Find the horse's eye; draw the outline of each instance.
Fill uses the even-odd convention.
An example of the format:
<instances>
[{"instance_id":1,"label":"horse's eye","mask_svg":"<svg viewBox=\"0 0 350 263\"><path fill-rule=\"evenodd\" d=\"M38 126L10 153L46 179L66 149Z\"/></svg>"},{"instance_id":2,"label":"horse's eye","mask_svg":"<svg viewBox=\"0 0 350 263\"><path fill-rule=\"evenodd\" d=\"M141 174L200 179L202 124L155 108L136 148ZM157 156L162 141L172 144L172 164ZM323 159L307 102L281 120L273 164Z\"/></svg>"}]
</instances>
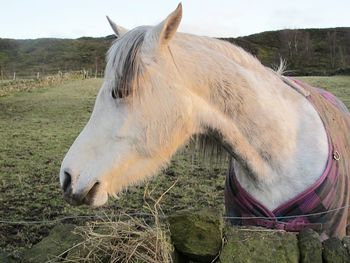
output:
<instances>
[{"instance_id":1,"label":"horse's eye","mask_svg":"<svg viewBox=\"0 0 350 263\"><path fill-rule=\"evenodd\" d=\"M112 89L111 94L114 100L115 99L117 98L115 89Z\"/></svg>"},{"instance_id":2,"label":"horse's eye","mask_svg":"<svg viewBox=\"0 0 350 263\"><path fill-rule=\"evenodd\" d=\"M120 99L124 97L125 97L123 93L119 88L117 92L115 89L112 89L112 92L111 92L113 99L118 99L116 98Z\"/></svg>"},{"instance_id":3,"label":"horse's eye","mask_svg":"<svg viewBox=\"0 0 350 263\"><path fill-rule=\"evenodd\" d=\"M124 90L118 89L116 92L116 89L112 89L111 94L114 100L115 99L121 99L127 96L128 94L123 91Z\"/></svg>"}]
</instances>

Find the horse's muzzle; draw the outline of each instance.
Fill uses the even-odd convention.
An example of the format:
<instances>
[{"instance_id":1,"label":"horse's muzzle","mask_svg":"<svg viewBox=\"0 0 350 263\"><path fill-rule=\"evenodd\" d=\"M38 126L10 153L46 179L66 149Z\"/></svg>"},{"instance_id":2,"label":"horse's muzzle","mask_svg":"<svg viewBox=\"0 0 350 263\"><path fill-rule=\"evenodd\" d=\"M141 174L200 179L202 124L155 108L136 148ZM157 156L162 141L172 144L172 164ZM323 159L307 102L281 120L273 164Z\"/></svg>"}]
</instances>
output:
<instances>
[{"instance_id":1,"label":"horse's muzzle","mask_svg":"<svg viewBox=\"0 0 350 263\"><path fill-rule=\"evenodd\" d=\"M72 178L69 172L65 171L64 174L64 179L62 187L64 198L69 204L76 206L83 205L83 204L90 205L93 203L94 196L95 196L98 190L100 183L96 182L91 186L92 187L76 193L73 192L72 183Z\"/></svg>"}]
</instances>

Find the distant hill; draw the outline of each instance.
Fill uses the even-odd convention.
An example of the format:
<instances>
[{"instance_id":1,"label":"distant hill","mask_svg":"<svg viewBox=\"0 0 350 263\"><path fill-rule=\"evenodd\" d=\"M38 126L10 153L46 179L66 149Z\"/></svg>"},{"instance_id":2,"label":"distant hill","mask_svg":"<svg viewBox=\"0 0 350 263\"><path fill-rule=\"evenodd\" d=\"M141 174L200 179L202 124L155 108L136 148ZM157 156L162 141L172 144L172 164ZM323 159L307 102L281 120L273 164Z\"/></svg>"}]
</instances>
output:
<instances>
[{"instance_id":1,"label":"distant hill","mask_svg":"<svg viewBox=\"0 0 350 263\"><path fill-rule=\"evenodd\" d=\"M225 38L224 40L237 44L256 56L266 65L271 67L279 63L280 58L286 59L290 75L321 75L344 74L350 74L350 27L345 28L309 29L283 30L265 32L244 37L232 38Z\"/></svg>"},{"instance_id":2,"label":"distant hill","mask_svg":"<svg viewBox=\"0 0 350 263\"><path fill-rule=\"evenodd\" d=\"M50 74L55 72L86 69L94 72L104 70L105 64L105 55L115 36L113 36L98 38L84 37L76 39L65 39L47 38L28 40L0 39L0 70L2 70L4 75L8 75L12 76L13 72L17 72L17 76L30 76L34 75L38 72L45 74Z\"/></svg>"},{"instance_id":3,"label":"distant hill","mask_svg":"<svg viewBox=\"0 0 350 263\"><path fill-rule=\"evenodd\" d=\"M294 75L317 75L350 74L350 27L345 28L309 29L284 30L265 32L248 36L235 38L224 38L222 39L239 45L259 58L263 64L271 67L278 65L281 57L287 61L289 74ZM40 39L28 40L0 39L0 73L4 76L10 77L16 71L18 76L35 75L37 71L45 74L60 71L77 70L84 69L88 70L93 74L104 69L105 63L105 55L115 36L108 36L100 38L85 37L77 39Z\"/></svg>"}]
</instances>

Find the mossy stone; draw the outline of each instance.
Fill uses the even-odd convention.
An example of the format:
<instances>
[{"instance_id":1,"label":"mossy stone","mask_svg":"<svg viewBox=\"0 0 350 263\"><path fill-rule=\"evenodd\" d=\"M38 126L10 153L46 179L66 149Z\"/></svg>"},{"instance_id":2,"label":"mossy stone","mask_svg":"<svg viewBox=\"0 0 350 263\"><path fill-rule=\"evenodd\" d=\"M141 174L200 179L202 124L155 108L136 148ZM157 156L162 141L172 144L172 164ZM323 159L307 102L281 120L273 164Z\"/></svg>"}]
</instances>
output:
<instances>
[{"instance_id":1,"label":"mossy stone","mask_svg":"<svg viewBox=\"0 0 350 263\"><path fill-rule=\"evenodd\" d=\"M300 258L297 238L296 234L292 233L277 231L272 231L264 229L251 227L249 229L238 227L230 226L225 229L225 234L226 241L222 251L221 250L220 259L221 263L257 263L255 262L264 263L274 262L283 263L298 263Z\"/></svg>"},{"instance_id":2,"label":"mossy stone","mask_svg":"<svg viewBox=\"0 0 350 263\"><path fill-rule=\"evenodd\" d=\"M1 250L0 251L0 262L2 263L6 263L10 262L9 259L9 255L5 252Z\"/></svg>"},{"instance_id":3,"label":"mossy stone","mask_svg":"<svg viewBox=\"0 0 350 263\"><path fill-rule=\"evenodd\" d=\"M345 246L343 244L338 238L333 237L323 242L323 262L326 263L350 263L350 259Z\"/></svg>"},{"instance_id":4,"label":"mossy stone","mask_svg":"<svg viewBox=\"0 0 350 263\"><path fill-rule=\"evenodd\" d=\"M350 236L345 236L347 237L344 237L342 241L345 248L346 248L349 258L350 256Z\"/></svg>"},{"instance_id":5,"label":"mossy stone","mask_svg":"<svg viewBox=\"0 0 350 263\"><path fill-rule=\"evenodd\" d=\"M82 240L82 238L72 232L76 226L69 224L59 224L51 230L49 235L33 246L32 248L25 251L24 256L24 262L32 262L38 263L45 262L56 257L60 255L64 258L64 252L71 248Z\"/></svg>"},{"instance_id":6,"label":"mossy stone","mask_svg":"<svg viewBox=\"0 0 350 263\"><path fill-rule=\"evenodd\" d=\"M171 234L171 238L177 251L183 254L192 260L200 262L209 262L217 256L221 248L222 242L222 231L223 225L222 214L218 210L212 209L205 209L200 211L188 210L180 211L169 217L169 226Z\"/></svg>"},{"instance_id":7,"label":"mossy stone","mask_svg":"<svg viewBox=\"0 0 350 263\"><path fill-rule=\"evenodd\" d=\"M298 235L299 244L300 256L300 262L303 263L322 263L322 242L320 241L320 237L318 233L311 229L306 228L301 231Z\"/></svg>"},{"instance_id":8,"label":"mossy stone","mask_svg":"<svg viewBox=\"0 0 350 263\"><path fill-rule=\"evenodd\" d=\"M175 248L171 254L171 259L172 261L170 262L177 263L189 263L189 261L187 257L180 253L179 253Z\"/></svg>"}]
</instances>

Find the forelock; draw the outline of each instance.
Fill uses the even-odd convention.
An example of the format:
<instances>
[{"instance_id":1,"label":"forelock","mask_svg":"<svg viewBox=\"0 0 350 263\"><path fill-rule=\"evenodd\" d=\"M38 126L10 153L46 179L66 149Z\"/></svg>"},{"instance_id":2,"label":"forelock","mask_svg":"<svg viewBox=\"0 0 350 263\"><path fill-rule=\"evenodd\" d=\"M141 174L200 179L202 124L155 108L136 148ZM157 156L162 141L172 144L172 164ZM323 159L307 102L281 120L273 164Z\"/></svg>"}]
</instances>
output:
<instances>
[{"instance_id":1,"label":"forelock","mask_svg":"<svg viewBox=\"0 0 350 263\"><path fill-rule=\"evenodd\" d=\"M137 81L143 70L143 64L140 58L139 53L146 34L146 27L138 27L128 32L119 39L115 41L109 50L107 56L107 69L106 76L111 83L113 89L116 94L119 94L120 97L124 97L130 95L134 95L138 85Z\"/></svg>"}]
</instances>

